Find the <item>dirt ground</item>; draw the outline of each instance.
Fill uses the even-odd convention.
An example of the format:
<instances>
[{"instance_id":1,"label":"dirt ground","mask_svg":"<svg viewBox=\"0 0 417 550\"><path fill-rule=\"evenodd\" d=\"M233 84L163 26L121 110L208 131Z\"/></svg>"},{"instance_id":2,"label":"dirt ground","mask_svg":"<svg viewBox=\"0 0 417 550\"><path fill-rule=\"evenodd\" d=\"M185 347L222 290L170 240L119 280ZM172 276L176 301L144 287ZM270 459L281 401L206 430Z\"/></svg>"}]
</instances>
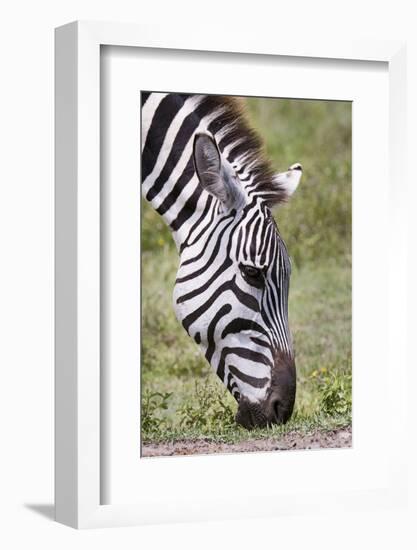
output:
<instances>
[{"instance_id":1,"label":"dirt ground","mask_svg":"<svg viewBox=\"0 0 417 550\"><path fill-rule=\"evenodd\" d=\"M142 447L142 457L167 456L202 454L249 452L260 452L282 450L295 450L329 448L340 448L351 447L352 443L352 433L351 428L346 428L342 429L329 431L318 431L305 435L294 432L275 438L256 439L244 441L239 443L218 443L202 439L190 441L184 440L166 443L148 444L145 443Z\"/></svg>"}]
</instances>

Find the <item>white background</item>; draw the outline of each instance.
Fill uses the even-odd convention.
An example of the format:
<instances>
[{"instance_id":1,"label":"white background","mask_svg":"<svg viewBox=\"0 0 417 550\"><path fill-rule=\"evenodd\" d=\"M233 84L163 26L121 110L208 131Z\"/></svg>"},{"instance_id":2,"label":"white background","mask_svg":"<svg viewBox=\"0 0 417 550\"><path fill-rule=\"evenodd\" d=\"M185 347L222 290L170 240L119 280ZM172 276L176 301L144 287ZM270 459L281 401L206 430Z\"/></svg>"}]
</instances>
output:
<instances>
[{"instance_id":1,"label":"white background","mask_svg":"<svg viewBox=\"0 0 417 550\"><path fill-rule=\"evenodd\" d=\"M329 1L272 3L263 2L249 3L212 0L204 4L193 1L160 2L77 0L69 2L41 0L33 2L15 0L0 12L1 40L0 130L1 134L0 268L0 367L0 436L0 545L5 548L114 548L116 544L123 548L260 548L287 545L291 548L415 548L417 543L412 517L417 517L417 510L361 515L325 516L292 517L242 522L147 527L80 532L52 523L42 512L52 515L53 480L53 27L75 19L89 19L178 24L199 24L212 25L213 33L217 32L219 20L246 27L248 32L297 33L304 37L310 33L330 36L407 38L409 42L409 97L417 98L417 42L412 2L352 1L344 3ZM416 151L416 107L409 101L409 150ZM416 435L415 411L412 399L417 375L410 369L410 438ZM408 188L413 244L417 218L413 213L417 200L416 187ZM415 290L410 286L410 328L416 325ZM417 280L416 263L410 264L410 281ZM412 471L412 488L416 496L415 475ZM413 160L410 155L408 165L411 172ZM410 245L410 255L417 247ZM387 445L396 444L388 438Z\"/></svg>"}]
</instances>

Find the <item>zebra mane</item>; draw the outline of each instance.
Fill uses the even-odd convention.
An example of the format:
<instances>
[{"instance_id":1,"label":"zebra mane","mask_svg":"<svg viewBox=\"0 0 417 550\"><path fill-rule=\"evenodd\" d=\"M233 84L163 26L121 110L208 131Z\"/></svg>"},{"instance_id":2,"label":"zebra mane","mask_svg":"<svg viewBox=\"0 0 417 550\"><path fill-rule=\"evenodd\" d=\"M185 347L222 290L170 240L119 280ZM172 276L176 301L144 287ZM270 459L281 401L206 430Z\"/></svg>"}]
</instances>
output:
<instances>
[{"instance_id":1,"label":"zebra mane","mask_svg":"<svg viewBox=\"0 0 417 550\"><path fill-rule=\"evenodd\" d=\"M242 167L238 172L250 173L253 178L251 186L258 192L265 195L266 200L272 204L286 201L287 195L284 189L280 189L274 181L274 171L268 158L266 157L264 143L256 130L251 127L248 116L244 98L227 96L206 95L203 100L211 112L219 110L221 114L210 124L208 129L215 137L221 153L227 150L226 158L232 165L235 161Z\"/></svg>"},{"instance_id":2,"label":"zebra mane","mask_svg":"<svg viewBox=\"0 0 417 550\"><path fill-rule=\"evenodd\" d=\"M195 173L195 167L191 155L184 168L179 162L186 145L191 143L193 134L202 131L211 134L224 158L232 165L247 193L260 198L269 206L286 201L288 196L288 182L275 174L269 160L265 154L263 141L250 123L244 98L229 96L198 94L147 92L141 91L142 112L145 116L145 129L142 135L142 191L147 200L151 202L160 215L164 216ZM166 221L175 232L186 212L188 217L194 214L201 191L201 185L187 200L183 207L183 215L179 221L172 220ZM168 155L159 157L169 131ZM158 158L164 159L162 169L154 171ZM172 123L178 114L178 121ZM181 169L183 174L176 174ZM166 189L161 195L162 188ZM173 173L175 177L171 180Z\"/></svg>"}]
</instances>

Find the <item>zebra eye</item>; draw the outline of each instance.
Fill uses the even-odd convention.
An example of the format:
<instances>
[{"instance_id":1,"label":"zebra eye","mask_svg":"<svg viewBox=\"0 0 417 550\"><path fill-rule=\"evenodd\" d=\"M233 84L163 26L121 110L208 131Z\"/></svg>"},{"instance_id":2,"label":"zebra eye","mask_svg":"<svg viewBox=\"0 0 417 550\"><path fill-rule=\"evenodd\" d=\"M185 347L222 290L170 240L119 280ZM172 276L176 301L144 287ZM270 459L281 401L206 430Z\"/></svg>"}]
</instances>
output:
<instances>
[{"instance_id":1,"label":"zebra eye","mask_svg":"<svg viewBox=\"0 0 417 550\"><path fill-rule=\"evenodd\" d=\"M261 276L262 273L261 270L256 268L252 266L242 266L242 270L247 276L252 277L257 277Z\"/></svg>"},{"instance_id":2,"label":"zebra eye","mask_svg":"<svg viewBox=\"0 0 417 550\"><path fill-rule=\"evenodd\" d=\"M258 288L262 287L264 282L263 270L252 266L240 264L240 268L243 278L250 284Z\"/></svg>"}]
</instances>

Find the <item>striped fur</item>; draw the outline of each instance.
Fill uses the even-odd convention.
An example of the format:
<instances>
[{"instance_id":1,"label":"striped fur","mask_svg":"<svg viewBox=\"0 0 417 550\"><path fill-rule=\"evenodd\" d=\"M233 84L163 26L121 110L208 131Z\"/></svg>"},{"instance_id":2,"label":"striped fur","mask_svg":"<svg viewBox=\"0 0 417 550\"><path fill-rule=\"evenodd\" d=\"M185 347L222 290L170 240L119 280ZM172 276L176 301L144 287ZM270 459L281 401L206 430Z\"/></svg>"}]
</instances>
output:
<instances>
[{"instance_id":1,"label":"striped fur","mask_svg":"<svg viewBox=\"0 0 417 550\"><path fill-rule=\"evenodd\" d=\"M286 421L291 415L295 397L295 369L292 345L288 322L288 293L291 267L287 251L270 210L272 204L284 201L297 185L301 175L301 165L294 165L286 172L275 175L263 154L260 140L248 126L239 100L218 96L152 93L142 93L142 193L170 227L180 255L180 263L174 288L174 306L177 317L185 329L201 348L206 358L222 381L239 403L237 421L248 428Z\"/></svg>"}]
</instances>

